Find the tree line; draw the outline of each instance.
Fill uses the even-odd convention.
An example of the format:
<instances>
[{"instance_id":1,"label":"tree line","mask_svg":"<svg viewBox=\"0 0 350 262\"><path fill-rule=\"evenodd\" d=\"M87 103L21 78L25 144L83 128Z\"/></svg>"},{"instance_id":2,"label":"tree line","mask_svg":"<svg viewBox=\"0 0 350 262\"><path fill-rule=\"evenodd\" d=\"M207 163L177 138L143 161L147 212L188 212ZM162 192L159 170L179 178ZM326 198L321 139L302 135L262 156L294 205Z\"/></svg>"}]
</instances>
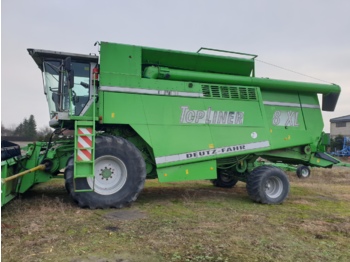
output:
<instances>
[{"instance_id":1,"label":"tree line","mask_svg":"<svg viewBox=\"0 0 350 262\"><path fill-rule=\"evenodd\" d=\"M43 141L47 141L53 130L49 127L44 127L37 130L37 127L34 115L30 115L29 118L24 118L24 119L18 126L6 127L1 122L1 136L9 136L13 137L24 138L30 141L34 141L36 140Z\"/></svg>"}]
</instances>

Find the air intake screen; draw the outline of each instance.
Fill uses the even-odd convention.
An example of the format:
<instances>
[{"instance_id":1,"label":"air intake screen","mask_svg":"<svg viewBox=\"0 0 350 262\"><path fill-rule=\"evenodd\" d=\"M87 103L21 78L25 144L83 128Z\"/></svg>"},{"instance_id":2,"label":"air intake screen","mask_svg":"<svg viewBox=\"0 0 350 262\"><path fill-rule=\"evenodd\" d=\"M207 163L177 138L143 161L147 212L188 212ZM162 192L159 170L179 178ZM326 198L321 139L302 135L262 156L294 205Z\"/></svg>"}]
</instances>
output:
<instances>
[{"instance_id":1,"label":"air intake screen","mask_svg":"<svg viewBox=\"0 0 350 262\"><path fill-rule=\"evenodd\" d=\"M258 100L256 91L256 87L230 86L206 85L202 85L202 89L203 95L204 97L219 98L229 99L250 100Z\"/></svg>"}]
</instances>

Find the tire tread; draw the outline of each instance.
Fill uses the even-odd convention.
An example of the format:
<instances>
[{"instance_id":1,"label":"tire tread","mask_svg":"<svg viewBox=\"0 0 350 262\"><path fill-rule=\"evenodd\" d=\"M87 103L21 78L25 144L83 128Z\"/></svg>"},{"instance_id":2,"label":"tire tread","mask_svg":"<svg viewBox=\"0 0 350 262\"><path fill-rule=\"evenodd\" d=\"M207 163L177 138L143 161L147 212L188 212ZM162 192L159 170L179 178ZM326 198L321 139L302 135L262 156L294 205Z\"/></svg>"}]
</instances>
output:
<instances>
[{"instance_id":1,"label":"tire tread","mask_svg":"<svg viewBox=\"0 0 350 262\"><path fill-rule=\"evenodd\" d=\"M140 151L130 142L123 138L109 135L95 137L95 148L109 148L111 144L116 145L118 150L124 151L126 155L131 158L132 162L136 162L133 166L136 170L133 171L137 174L127 179L132 179L131 184L132 188L130 193L127 193L127 196L122 199L116 200L109 197L102 201L101 198L94 197L94 195L101 196L94 192L74 192L74 184L73 180L74 174L74 162L68 160L68 165L65 171L65 176L66 180L65 184L66 188L73 200L78 203L79 207L86 208L95 209L118 208L122 208L128 206L135 201L142 190L143 189L146 177L146 168L144 160Z\"/></svg>"},{"instance_id":2,"label":"tire tread","mask_svg":"<svg viewBox=\"0 0 350 262\"><path fill-rule=\"evenodd\" d=\"M266 165L264 166L260 166L256 168L248 175L246 187L248 194L253 201L264 204L278 204L282 202L287 196L289 192L289 185L288 178L282 170L278 168L273 166ZM284 196L276 202L272 202L268 198L263 191L262 186L264 179L272 173L278 175L285 179L284 192L283 191Z\"/></svg>"}]
</instances>

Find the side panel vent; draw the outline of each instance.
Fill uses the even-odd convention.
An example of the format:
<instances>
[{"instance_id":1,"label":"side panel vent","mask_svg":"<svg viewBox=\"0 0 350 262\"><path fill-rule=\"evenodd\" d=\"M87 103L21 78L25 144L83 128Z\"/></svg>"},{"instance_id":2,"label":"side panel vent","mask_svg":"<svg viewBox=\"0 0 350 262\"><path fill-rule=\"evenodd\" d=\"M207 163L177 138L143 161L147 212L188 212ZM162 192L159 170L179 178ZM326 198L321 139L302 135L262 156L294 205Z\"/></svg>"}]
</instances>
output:
<instances>
[{"instance_id":1,"label":"side panel vent","mask_svg":"<svg viewBox=\"0 0 350 262\"><path fill-rule=\"evenodd\" d=\"M254 87L231 86L206 85L202 85L202 92L204 97L213 98L233 99L246 100L258 100L257 95L256 88Z\"/></svg>"}]
</instances>

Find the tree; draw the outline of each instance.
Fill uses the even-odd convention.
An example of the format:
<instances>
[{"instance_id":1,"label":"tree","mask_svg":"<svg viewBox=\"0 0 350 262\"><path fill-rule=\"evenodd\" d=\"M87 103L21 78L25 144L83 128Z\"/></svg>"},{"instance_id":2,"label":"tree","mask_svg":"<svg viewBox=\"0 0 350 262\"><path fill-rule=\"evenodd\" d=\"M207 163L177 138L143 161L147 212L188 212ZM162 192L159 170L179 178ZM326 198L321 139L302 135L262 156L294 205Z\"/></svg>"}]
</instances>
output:
<instances>
[{"instance_id":1,"label":"tree","mask_svg":"<svg viewBox=\"0 0 350 262\"><path fill-rule=\"evenodd\" d=\"M24 136L24 121L18 125L14 131L14 135L17 136Z\"/></svg>"},{"instance_id":2,"label":"tree","mask_svg":"<svg viewBox=\"0 0 350 262\"><path fill-rule=\"evenodd\" d=\"M15 132L16 126L14 125L9 126L11 127L5 127L5 126L2 122L1 125L1 136L13 136L14 134L14 130Z\"/></svg>"},{"instance_id":3,"label":"tree","mask_svg":"<svg viewBox=\"0 0 350 262\"><path fill-rule=\"evenodd\" d=\"M36 126L36 122L33 115L30 115L28 122L27 120L26 132L27 134L25 135L31 139L35 139L37 135Z\"/></svg>"},{"instance_id":4,"label":"tree","mask_svg":"<svg viewBox=\"0 0 350 262\"><path fill-rule=\"evenodd\" d=\"M40 129L37 133L37 139L40 141L48 141L52 133L52 129L49 127L42 127L44 128L40 128Z\"/></svg>"},{"instance_id":5,"label":"tree","mask_svg":"<svg viewBox=\"0 0 350 262\"><path fill-rule=\"evenodd\" d=\"M14 131L14 135L17 136L25 137L32 140L36 139L37 134L36 127L36 123L33 115L30 115L29 119L25 118L22 123L19 124Z\"/></svg>"}]
</instances>

